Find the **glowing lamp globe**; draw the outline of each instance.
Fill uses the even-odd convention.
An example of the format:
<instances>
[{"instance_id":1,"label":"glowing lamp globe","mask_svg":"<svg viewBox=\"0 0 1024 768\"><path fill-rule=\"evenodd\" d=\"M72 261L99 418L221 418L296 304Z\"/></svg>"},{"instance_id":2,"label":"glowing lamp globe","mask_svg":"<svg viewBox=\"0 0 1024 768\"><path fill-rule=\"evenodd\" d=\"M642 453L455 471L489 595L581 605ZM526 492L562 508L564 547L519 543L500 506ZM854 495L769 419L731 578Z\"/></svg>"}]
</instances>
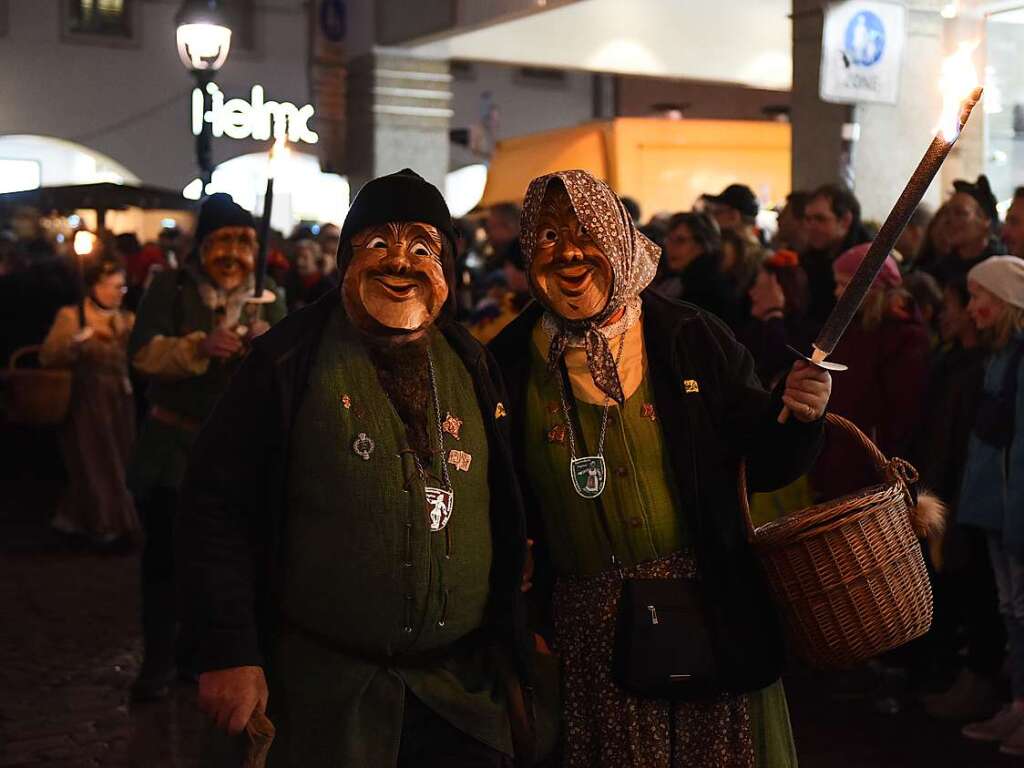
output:
<instances>
[{"instance_id":1,"label":"glowing lamp globe","mask_svg":"<svg viewBox=\"0 0 1024 768\"><path fill-rule=\"evenodd\" d=\"M186 0L176 17L177 29L176 39L179 56L185 67L191 71L213 73L220 69L226 60L229 52L232 33L219 0Z\"/></svg>"}]
</instances>

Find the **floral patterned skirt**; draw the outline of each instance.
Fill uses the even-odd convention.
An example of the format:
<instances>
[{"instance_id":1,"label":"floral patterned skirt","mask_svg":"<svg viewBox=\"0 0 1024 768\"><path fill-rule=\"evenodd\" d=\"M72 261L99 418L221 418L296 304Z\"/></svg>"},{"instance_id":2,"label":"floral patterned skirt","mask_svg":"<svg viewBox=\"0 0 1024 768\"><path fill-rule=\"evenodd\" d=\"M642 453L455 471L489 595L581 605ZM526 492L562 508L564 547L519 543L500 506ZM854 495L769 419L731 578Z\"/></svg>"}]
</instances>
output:
<instances>
[{"instance_id":1,"label":"floral patterned skirt","mask_svg":"<svg viewBox=\"0 0 1024 768\"><path fill-rule=\"evenodd\" d=\"M563 693L563 766L571 768L755 768L755 753L748 696L726 694L708 702L675 702L635 697L617 687L611 677L611 664L622 578L696 578L695 559L680 552L664 558L623 569L590 576L559 578L554 593L555 652L561 656Z\"/></svg>"}]
</instances>

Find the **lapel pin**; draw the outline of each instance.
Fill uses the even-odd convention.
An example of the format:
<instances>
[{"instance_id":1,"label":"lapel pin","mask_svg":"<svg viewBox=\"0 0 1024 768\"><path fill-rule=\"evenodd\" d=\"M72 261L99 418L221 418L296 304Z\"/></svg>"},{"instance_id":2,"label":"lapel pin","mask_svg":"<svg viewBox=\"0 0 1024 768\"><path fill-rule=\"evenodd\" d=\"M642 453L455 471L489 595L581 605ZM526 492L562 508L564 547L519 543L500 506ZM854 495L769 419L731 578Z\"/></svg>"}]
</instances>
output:
<instances>
[{"instance_id":1,"label":"lapel pin","mask_svg":"<svg viewBox=\"0 0 1024 768\"><path fill-rule=\"evenodd\" d=\"M460 433L463 425L463 421L455 416L448 412L442 424L443 431L449 434L456 440L460 440Z\"/></svg>"},{"instance_id":2,"label":"lapel pin","mask_svg":"<svg viewBox=\"0 0 1024 768\"><path fill-rule=\"evenodd\" d=\"M369 460L375 448L375 442L365 433L360 432L352 446L354 452L365 461Z\"/></svg>"},{"instance_id":3,"label":"lapel pin","mask_svg":"<svg viewBox=\"0 0 1024 768\"><path fill-rule=\"evenodd\" d=\"M454 449L449 452L448 462L454 466L460 471L465 472L469 471L472 460L472 455L463 451Z\"/></svg>"}]
</instances>

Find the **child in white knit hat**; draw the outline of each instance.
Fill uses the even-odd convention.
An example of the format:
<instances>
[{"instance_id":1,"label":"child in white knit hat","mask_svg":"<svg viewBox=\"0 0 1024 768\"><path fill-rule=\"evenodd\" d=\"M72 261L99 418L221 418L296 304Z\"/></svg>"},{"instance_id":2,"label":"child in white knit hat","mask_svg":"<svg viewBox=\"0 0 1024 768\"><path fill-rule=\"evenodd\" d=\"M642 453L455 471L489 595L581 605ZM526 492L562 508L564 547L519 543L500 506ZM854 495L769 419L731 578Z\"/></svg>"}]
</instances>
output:
<instances>
[{"instance_id":1,"label":"child in white knit hat","mask_svg":"<svg viewBox=\"0 0 1024 768\"><path fill-rule=\"evenodd\" d=\"M986 367L983 396L970 440L957 522L982 528L988 533L990 557L998 592L999 609L1008 631L1013 701L989 720L965 725L962 734L971 739L1000 743L1000 752L1024 757L1024 388L1021 384L1021 363L1024 358L1024 260L1010 256L994 256L974 266L968 274L969 302L968 311L993 353Z\"/></svg>"}]
</instances>

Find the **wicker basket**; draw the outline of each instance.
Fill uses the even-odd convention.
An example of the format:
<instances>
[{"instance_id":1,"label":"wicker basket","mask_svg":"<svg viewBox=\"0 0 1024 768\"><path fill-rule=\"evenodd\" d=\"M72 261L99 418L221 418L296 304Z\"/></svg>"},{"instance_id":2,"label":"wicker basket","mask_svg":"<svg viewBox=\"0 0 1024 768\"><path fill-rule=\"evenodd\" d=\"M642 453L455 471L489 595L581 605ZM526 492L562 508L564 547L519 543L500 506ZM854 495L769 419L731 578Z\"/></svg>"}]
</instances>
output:
<instances>
[{"instance_id":1,"label":"wicker basket","mask_svg":"<svg viewBox=\"0 0 1024 768\"><path fill-rule=\"evenodd\" d=\"M6 384L8 392L8 418L12 423L42 426L51 426L63 423L67 416L71 396L73 373L69 369L17 368L19 361L30 354L38 354L40 346L28 346L17 349L11 356L6 374Z\"/></svg>"},{"instance_id":2,"label":"wicker basket","mask_svg":"<svg viewBox=\"0 0 1024 768\"><path fill-rule=\"evenodd\" d=\"M849 432L869 454L885 483L831 502L811 507L754 529L747 499L745 472L741 474L741 499L752 543L763 565L794 649L807 663L816 668L841 668L850 666L904 644L926 633L931 625L933 598L921 548L910 522L913 488L918 478L915 468L900 459L888 460L852 422L829 413L827 425Z\"/></svg>"}]
</instances>

